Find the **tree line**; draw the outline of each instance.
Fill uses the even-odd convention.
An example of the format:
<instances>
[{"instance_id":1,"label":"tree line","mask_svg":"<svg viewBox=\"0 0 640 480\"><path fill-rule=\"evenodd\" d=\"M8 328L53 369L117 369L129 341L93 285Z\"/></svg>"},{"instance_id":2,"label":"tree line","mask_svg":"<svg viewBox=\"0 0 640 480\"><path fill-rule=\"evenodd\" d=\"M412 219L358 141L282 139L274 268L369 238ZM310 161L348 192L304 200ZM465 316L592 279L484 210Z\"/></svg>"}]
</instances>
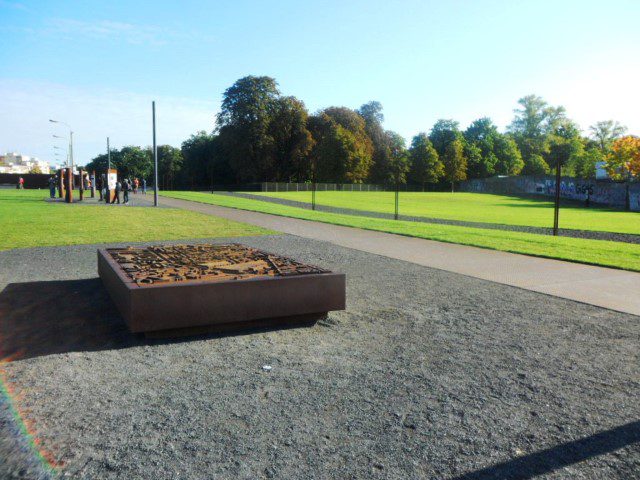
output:
<instances>
[{"instance_id":1,"label":"tree line","mask_svg":"<svg viewBox=\"0 0 640 480\"><path fill-rule=\"evenodd\" d=\"M612 120L598 122L589 128L589 135L583 135L575 122L568 118L563 107L550 105L538 96L530 95L520 99L513 120L504 133L488 117L478 118L463 131L456 120L439 119L429 131L415 135L408 146L401 134L385 129L382 104L372 101L355 110L345 107L329 107L310 115L303 102L295 97L282 95L275 79L265 76L248 76L238 80L225 91L214 132L199 131L183 142L180 149L165 145L158 147L160 188L186 188L220 184L239 184L259 182L308 182L402 184L453 186L461 180L499 175L547 174L560 162L563 174L584 178L595 178L596 162L605 161L612 176L616 178L640 174L640 138L624 135L627 128ZM152 172L152 150L133 146L111 151L111 162L124 176L149 177ZM106 167L107 154L93 158L86 168L103 171Z\"/></svg>"}]
</instances>

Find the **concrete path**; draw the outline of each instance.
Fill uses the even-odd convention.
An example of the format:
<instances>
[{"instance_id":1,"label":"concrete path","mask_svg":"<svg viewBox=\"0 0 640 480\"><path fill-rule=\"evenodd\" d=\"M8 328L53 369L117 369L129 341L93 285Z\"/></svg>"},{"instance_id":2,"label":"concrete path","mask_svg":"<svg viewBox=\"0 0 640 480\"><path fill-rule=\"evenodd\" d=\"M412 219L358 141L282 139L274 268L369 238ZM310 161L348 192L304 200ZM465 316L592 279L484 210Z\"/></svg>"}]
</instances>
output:
<instances>
[{"instance_id":1,"label":"concrete path","mask_svg":"<svg viewBox=\"0 0 640 480\"><path fill-rule=\"evenodd\" d=\"M164 197L160 197L160 204L168 206L186 209L259 226L294 235L326 241L338 245L430 267L530 290L640 316L640 273L579 264L421 239L266 214Z\"/></svg>"}]
</instances>

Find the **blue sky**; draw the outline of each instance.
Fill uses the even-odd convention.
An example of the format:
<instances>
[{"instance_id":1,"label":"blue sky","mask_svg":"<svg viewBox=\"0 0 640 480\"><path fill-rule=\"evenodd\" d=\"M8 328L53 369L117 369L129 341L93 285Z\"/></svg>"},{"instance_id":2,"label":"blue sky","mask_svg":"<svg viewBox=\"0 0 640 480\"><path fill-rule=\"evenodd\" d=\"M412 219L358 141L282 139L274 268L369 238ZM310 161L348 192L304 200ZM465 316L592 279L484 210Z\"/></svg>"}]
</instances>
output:
<instances>
[{"instance_id":1,"label":"blue sky","mask_svg":"<svg viewBox=\"0 0 640 480\"><path fill-rule=\"evenodd\" d=\"M563 105L584 130L597 120L616 119L628 126L631 133L640 134L640 64L638 60L640 0L422 1L228 1L135 2L115 1L52 2L0 0L0 66L0 151L18 151L53 161L53 133L60 131L47 121L53 116L73 125L77 163L84 163L104 149L105 137L110 135L113 146L150 144L150 100L157 100L159 142L176 145L199 129L211 130L223 91L240 77L250 74L274 76L284 94L300 97L312 112L334 104L356 108L371 99L383 103L386 128L397 131L408 139L420 131L428 131L437 118L455 118L463 128L480 116L490 116L502 129L511 121L518 97L535 92L554 105Z\"/></svg>"}]
</instances>

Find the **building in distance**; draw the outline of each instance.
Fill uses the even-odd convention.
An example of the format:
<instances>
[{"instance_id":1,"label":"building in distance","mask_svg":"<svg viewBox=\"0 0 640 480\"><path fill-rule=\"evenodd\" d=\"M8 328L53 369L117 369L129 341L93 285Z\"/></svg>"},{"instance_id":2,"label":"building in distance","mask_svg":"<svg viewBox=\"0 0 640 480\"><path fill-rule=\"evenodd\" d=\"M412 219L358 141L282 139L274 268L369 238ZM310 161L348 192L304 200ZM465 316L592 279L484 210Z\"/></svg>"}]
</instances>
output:
<instances>
[{"instance_id":1,"label":"building in distance","mask_svg":"<svg viewBox=\"0 0 640 480\"><path fill-rule=\"evenodd\" d=\"M16 173L20 174L37 173L50 174L50 166L48 162L41 160L36 157L32 157L13 152L0 155L0 173Z\"/></svg>"}]
</instances>

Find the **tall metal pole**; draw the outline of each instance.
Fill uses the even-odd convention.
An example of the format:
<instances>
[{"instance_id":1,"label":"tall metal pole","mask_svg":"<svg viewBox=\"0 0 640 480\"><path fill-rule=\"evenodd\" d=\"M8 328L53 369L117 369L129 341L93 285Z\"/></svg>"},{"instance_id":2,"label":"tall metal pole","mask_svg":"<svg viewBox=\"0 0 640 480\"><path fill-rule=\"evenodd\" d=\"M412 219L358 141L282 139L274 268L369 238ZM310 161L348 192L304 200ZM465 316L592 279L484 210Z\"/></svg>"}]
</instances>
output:
<instances>
[{"instance_id":1,"label":"tall metal pole","mask_svg":"<svg viewBox=\"0 0 640 480\"><path fill-rule=\"evenodd\" d=\"M560 162L558 159L556 167L556 177L555 194L554 217L553 235L556 236L558 235L559 219L560 197L561 170Z\"/></svg>"},{"instance_id":2,"label":"tall metal pole","mask_svg":"<svg viewBox=\"0 0 640 480\"><path fill-rule=\"evenodd\" d=\"M312 210L316 210L316 172L317 166L316 161L314 158L313 165L313 169L312 190Z\"/></svg>"},{"instance_id":3,"label":"tall metal pole","mask_svg":"<svg viewBox=\"0 0 640 480\"><path fill-rule=\"evenodd\" d=\"M158 160L157 155L156 132L156 126L155 105L155 101L152 101L153 138L153 146L154 168L154 206L158 207Z\"/></svg>"},{"instance_id":4,"label":"tall metal pole","mask_svg":"<svg viewBox=\"0 0 640 480\"><path fill-rule=\"evenodd\" d=\"M110 155L110 140L108 136L107 138L107 144L108 162L108 166L107 170L109 170L111 168Z\"/></svg>"}]
</instances>

